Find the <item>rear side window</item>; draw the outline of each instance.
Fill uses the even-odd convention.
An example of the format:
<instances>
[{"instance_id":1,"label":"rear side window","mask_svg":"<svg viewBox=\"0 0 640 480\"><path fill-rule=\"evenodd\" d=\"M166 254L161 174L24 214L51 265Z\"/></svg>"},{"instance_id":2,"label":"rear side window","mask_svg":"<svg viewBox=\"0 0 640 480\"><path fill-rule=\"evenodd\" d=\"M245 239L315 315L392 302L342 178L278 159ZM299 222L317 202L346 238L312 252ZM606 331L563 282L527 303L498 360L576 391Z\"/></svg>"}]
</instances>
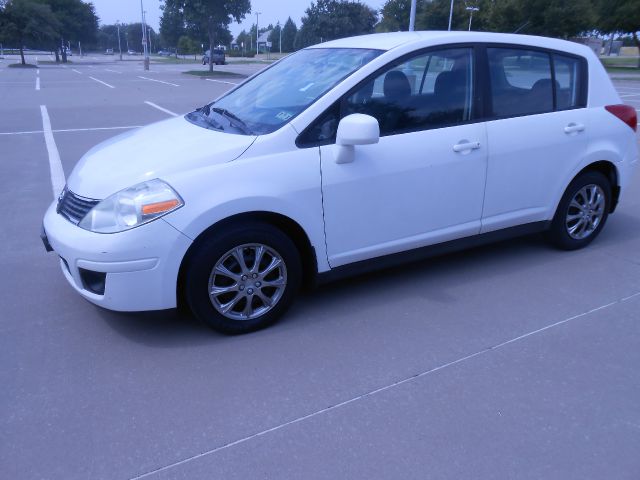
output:
<instances>
[{"instance_id":1,"label":"rear side window","mask_svg":"<svg viewBox=\"0 0 640 480\"><path fill-rule=\"evenodd\" d=\"M557 103L557 109L562 110L581 107L585 106L582 92L584 88L582 71L584 63L577 58L554 54L553 59L555 72Z\"/></svg>"},{"instance_id":2,"label":"rear side window","mask_svg":"<svg viewBox=\"0 0 640 480\"><path fill-rule=\"evenodd\" d=\"M491 86L491 98L494 115L498 117L518 116L550 112L554 110L554 96L552 79L551 56L547 53L527 50L500 48L487 48Z\"/></svg>"}]
</instances>

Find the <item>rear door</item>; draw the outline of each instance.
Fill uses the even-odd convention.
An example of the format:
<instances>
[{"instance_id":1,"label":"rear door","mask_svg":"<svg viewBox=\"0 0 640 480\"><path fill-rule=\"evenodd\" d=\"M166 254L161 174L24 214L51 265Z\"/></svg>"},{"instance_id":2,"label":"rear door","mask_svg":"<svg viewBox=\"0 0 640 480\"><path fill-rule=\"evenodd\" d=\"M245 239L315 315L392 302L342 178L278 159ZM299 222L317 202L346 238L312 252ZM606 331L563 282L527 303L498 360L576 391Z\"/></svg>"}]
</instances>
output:
<instances>
[{"instance_id":1,"label":"rear door","mask_svg":"<svg viewBox=\"0 0 640 480\"><path fill-rule=\"evenodd\" d=\"M589 134L589 126L586 103L585 61L578 57L524 47L487 47L490 120L486 123L490 153L481 231L485 232L516 225L550 219L555 211L558 194L566 188L565 181L586 154Z\"/></svg>"}]
</instances>

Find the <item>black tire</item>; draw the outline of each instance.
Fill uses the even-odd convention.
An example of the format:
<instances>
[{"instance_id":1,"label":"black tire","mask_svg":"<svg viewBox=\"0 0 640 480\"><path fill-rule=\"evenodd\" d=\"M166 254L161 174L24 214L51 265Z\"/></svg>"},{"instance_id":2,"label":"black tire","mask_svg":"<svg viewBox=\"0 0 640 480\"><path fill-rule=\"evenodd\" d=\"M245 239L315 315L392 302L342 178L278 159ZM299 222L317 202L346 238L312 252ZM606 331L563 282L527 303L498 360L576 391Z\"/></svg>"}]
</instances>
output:
<instances>
[{"instance_id":1,"label":"black tire","mask_svg":"<svg viewBox=\"0 0 640 480\"><path fill-rule=\"evenodd\" d=\"M546 233L548 240L558 248L566 250L574 250L582 248L591 243L598 235L604 226L608 217L611 205L612 197L612 187L610 181L605 175L598 171L592 170L588 170L578 176L569 184L559 204L555 214L550 228ZM578 193L584 188L591 185L598 186L604 194L604 210L600 219L596 227L588 232L584 238L575 238L569 233L569 229L567 225L567 218L569 214L571 202Z\"/></svg>"},{"instance_id":2,"label":"black tire","mask_svg":"<svg viewBox=\"0 0 640 480\"><path fill-rule=\"evenodd\" d=\"M227 334L240 334L255 331L272 325L285 313L292 303L300 287L302 275L301 261L298 250L292 240L280 230L268 224L256 222L256 223L232 225L205 238L196 246L196 250L189 257L185 272L185 297L192 312L198 319L219 332ZM269 310L255 318L246 319L229 318L217 310L209 294L211 275L216 264L235 248L246 244L262 244L277 253L284 263L286 275L286 285L283 292ZM239 292L234 294L240 296Z\"/></svg>"}]
</instances>

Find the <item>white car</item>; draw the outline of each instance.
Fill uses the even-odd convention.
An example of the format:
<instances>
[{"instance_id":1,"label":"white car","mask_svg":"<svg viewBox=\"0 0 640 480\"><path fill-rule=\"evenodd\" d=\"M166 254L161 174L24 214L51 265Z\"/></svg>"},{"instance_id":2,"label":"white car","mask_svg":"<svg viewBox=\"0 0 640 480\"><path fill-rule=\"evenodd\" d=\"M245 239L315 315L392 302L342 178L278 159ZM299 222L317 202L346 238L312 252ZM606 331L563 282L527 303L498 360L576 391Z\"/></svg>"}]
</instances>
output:
<instances>
[{"instance_id":1,"label":"white car","mask_svg":"<svg viewBox=\"0 0 640 480\"><path fill-rule=\"evenodd\" d=\"M542 231L561 249L584 248L599 234L638 162L635 109L622 104L598 58L585 46L560 40L530 36L468 32L407 32L363 36L322 43L284 58L197 111L121 135L91 149L75 167L63 192L45 214L43 239L61 258L62 271L69 282L84 298L109 309L125 311L169 309L184 301L197 317L221 332L242 333L269 325L286 311L300 286L509 236Z\"/></svg>"}]
</instances>

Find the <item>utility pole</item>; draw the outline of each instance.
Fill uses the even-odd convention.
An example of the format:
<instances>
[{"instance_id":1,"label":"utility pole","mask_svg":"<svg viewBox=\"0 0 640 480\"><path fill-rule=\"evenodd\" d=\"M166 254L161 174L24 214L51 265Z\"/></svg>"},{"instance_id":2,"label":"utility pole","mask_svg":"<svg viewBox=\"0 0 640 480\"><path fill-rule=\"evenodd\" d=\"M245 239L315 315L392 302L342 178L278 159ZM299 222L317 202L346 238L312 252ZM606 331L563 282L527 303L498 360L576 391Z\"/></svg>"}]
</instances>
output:
<instances>
[{"instance_id":1,"label":"utility pole","mask_svg":"<svg viewBox=\"0 0 640 480\"><path fill-rule=\"evenodd\" d=\"M416 6L416 1L418 0L412 0L411 3L410 16L409 27L409 31L414 31L415 27Z\"/></svg>"},{"instance_id":2,"label":"utility pole","mask_svg":"<svg viewBox=\"0 0 640 480\"><path fill-rule=\"evenodd\" d=\"M256 12L256 55L256 57L259 52L259 28L258 23L259 15L263 12Z\"/></svg>"},{"instance_id":3,"label":"utility pole","mask_svg":"<svg viewBox=\"0 0 640 480\"><path fill-rule=\"evenodd\" d=\"M119 52L119 58L121 62L122 60L122 51L121 47L120 30L120 26L119 21L118 19L116 23L117 27L118 40Z\"/></svg>"},{"instance_id":4,"label":"utility pole","mask_svg":"<svg viewBox=\"0 0 640 480\"><path fill-rule=\"evenodd\" d=\"M448 31L451 31L452 24L453 8L454 4L454 0L451 0L450 8L450 12L448 26Z\"/></svg>"},{"instance_id":5,"label":"utility pole","mask_svg":"<svg viewBox=\"0 0 640 480\"><path fill-rule=\"evenodd\" d=\"M147 71L149 70L149 56L147 46L146 35L145 12L143 6L143 1L141 1L142 27L142 40L144 52L144 70Z\"/></svg>"}]
</instances>

